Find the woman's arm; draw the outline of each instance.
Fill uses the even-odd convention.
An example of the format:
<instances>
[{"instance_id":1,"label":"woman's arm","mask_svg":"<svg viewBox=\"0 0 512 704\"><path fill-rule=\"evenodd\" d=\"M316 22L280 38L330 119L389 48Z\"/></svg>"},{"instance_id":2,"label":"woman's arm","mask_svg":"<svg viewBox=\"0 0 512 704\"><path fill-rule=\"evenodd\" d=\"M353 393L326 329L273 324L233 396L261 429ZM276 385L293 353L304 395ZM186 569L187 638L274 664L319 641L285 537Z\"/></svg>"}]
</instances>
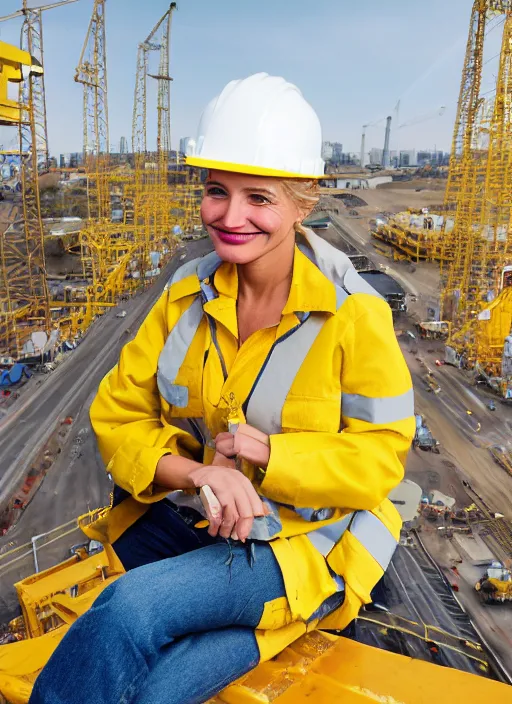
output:
<instances>
[{"instance_id":1,"label":"woman's arm","mask_svg":"<svg viewBox=\"0 0 512 704\"><path fill-rule=\"evenodd\" d=\"M339 433L297 432L270 436L270 455L260 490L268 498L299 507L338 507L370 510L376 507L403 478L405 461L415 432L414 410L411 378L394 332L391 311L385 301L367 295L351 297L344 307L344 314L351 314L353 321L342 339L343 359L341 384L343 395L343 431ZM256 455L258 448L247 441L246 453ZM220 450L230 452L223 442Z\"/></svg>"},{"instance_id":2,"label":"woman's arm","mask_svg":"<svg viewBox=\"0 0 512 704\"><path fill-rule=\"evenodd\" d=\"M151 310L133 341L129 342L122 350L118 364L108 373L101 383L90 410L91 421L96 434L101 455L117 485L131 493L138 501L151 502L163 498L171 488L187 488L179 486L188 472L201 465L193 458L200 459L201 446L190 434L167 423L161 419L160 399L156 377L158 358L167 338L168 332L182 313L177 304L169 305L166 291ZM173 455L164 463L165 469L155 480L157 466L164 455ZM173 320L173 307L176 311Z\"/></svg>"}]
</instances>

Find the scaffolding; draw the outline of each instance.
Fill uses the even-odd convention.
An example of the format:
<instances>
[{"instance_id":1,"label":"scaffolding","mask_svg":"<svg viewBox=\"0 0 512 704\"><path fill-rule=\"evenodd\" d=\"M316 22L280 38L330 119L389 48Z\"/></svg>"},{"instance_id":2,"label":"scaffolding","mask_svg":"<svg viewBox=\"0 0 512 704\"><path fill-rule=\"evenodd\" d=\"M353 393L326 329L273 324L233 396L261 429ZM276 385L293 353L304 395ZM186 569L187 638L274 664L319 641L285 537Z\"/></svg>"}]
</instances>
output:
<instances>
[{"instance_id":1,"label":"scaffolding","mask_svg":"<svg viewBox=\"0 0 512 704\"><path fill-rule=\"evenodd\" d=\"M497 345L489 346L483 341L489 337L481 334L481 322L489 319L490 311L484 313L506 285L503 273L507 265L512 264L512 113L512 10L510 1L476 0L473 7L463 72L445 201L445 215L453 219L453 229L446 228L441 243L441 311L443 319L451 321L451 333L448 344L467 366L479 368L494 376L500 376L505 338ZM486 98L482 92L482 74L484 63L485 38L489 32L488 22L494 18L493 28L504 25L494 99Z\"/></svg>"}]
</instances>

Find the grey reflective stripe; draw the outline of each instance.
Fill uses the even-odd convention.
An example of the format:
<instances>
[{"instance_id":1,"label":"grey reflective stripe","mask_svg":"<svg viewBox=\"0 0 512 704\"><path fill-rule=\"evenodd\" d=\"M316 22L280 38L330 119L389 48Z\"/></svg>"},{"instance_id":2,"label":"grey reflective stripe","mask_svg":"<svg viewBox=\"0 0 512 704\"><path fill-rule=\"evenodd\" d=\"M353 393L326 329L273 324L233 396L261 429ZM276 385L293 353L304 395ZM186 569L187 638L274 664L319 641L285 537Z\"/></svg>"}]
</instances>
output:
<instances>
[{"instance_id":1,"label":"grey reflective stripe","mask_svg":"<svg viewBox=\"0 0 512 704\"><path fill-rule=\"evenodd\" d=\"M196 267L198 279L201 281L208 278L215 273L222 263L222 261L215 252L212 252L207 255L199 259Z\"/></svg>"},{"instance_id":2,"label":"grey reflective stripe","mask_svg":"<svg viewBox=\"0 0 512 704\"><path fill-rule=\"evenodd\" d=\"M182 280L195 273L199 262L201 258L196 258L186 263L176 270L176 271L171 277L168 283L168 286L172 286L173 284L177 283Z\"/></svg>"},{"instance_id":3,"label":"grey reflective stripe","mask_svg":"<svg viewBox=\"0 0 512 704\"><path fill-rule=\"evenodd\" d=\"M162 396L171 405L182 408L188 406L188 387L176 385L175 381L203 317L203 307L200 298L196 298L191 305L181 316L171 331L167 339L158 361L157 378L158 387Z\"/></svg>"},{"instance_id":4,"label":"grey reflective stripe","mask_svg":"<svg viewBox=\"0 0 512 704\"><path fill-rule=\"evenodd\" d=\"M412 389L399 396L373 398L355 394L342 394L342 416L361 420L375 424L385 424L402 420L414 416L414 397Z\"/></svg>"},{"instance_id":5,"label":"grey reflective stripe","mask_svg":"<svg viewBox=\"0 0 512 704\"><path fill-rule=\"evenodd\" d=\"M352 534L374 558L385 572L397 547L397 541L384 524L373 513L366 511L360 511L355 514L350 530Z\"/></svg>"},{"instance_id":6,"label":"grey reflective stripe","mask_svg":"<svg viewBox=\"0 0 512 704\"><path fill-rule=\"evenodd\" d=\"M294 379L307 356L325 321L323 316L311 315L294 332L276 343L272 349L266 365L262 370L250 397L246 411L247 422L270 436L282 432L282 410Z\"/></svg>"},{"instance_id":7,"label":"grey reflective stripe","mask_svg":"<svg viewBox=\"0 0 512 704\"><path fill-rule=\"evenodd\" d=\"M346 531L354 515L352 512L342 519L333 523L318 529L307 534L307 536L314 547L325 557L329 554L332 549L338 542Z\"/></svg>"},{"instance_id":8,"label":"grey reflective stripe","mask_svg":"<svg viewBox=\"0 0 512 704\"><path fill-rule=\"evenodd\" d=\"M345 273L343 279L343 287L351 294L364 293L372 295L382 299L383 297L359 274L352 265Z\"/></svg>"},{"instance_id":9,"label":"grey reflective stripe","mask_svg":"<svg viewBox=\"0 0 512 704\"><path fill-rule=\"evenodd\" d=\"M368 511L358 511L349 514L339 521L323 527L306 535L312 544L325 558L348 530L356 538L378 563L385 572L397 547L397 541L384 524L375 515Z\"/></svg>"}]
</instances>

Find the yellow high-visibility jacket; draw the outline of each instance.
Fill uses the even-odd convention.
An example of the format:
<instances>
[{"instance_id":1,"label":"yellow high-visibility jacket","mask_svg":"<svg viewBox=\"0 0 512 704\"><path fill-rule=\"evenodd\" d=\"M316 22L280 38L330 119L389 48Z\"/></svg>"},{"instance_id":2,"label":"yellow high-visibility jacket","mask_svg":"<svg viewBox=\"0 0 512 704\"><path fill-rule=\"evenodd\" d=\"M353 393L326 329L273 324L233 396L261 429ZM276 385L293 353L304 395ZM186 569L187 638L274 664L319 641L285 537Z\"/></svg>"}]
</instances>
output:
<instances>
[{"instance_id":1,"label":"yellow high-visibility jacket","mask_svg":"<svg viewBox=\"0 0 512 704\"><path fill-rule=\"evenodd\" d=\"M202 418L212 438L225 430L230 396L244 403L274 343L298 325L297 311L324 315L326 321L294 380L282 411L282 433L270 436L270 460L258 493L270 500L294 507L333 507L336 513L322 524L334 523L353 511L372 512L398 541L401 524L396 510L385 497L403 478L405 461L415 430L414 413L386 422L386 405L412 393L411 378L394 333L390 308L381 298L365 293L352 294L338 309L335 287L300 250L296 249L290 294L279 325L255 332L239 349L236 308L238 286L236 266L223 262L212 277L217 296L204 304L204 310L215 323L217 340L227 373L226 380L205 315L199 326L178 373L176 383L189 389L186 408L173 408L159 393L156 374L159 357L171 331L196 298L201 284L195 273L169 286L147 317L134 340L124 347L118 365L104 378L91 408L91 418L103 459L116 484L132 495L86 529L87 535L111 543L146 510L150 503L163 499L169 491L153 483L157 461L169 452L209 463L214 453L172 422L177 417ZM308 620L324 600L339 590L332 572L345 578L344 604L321 624L328 628L343 628L356 616L361 605L370 601L370 592L384 571L361 543L347 532L326 558L307 539L307 533L318 526L301 518L285 507L281 511L282 530L270 543L282 570L287 598L267 605L257 631L262 659L271 657L315 623ZM342 396L369 400L380 408L378 423L343 414Z\"/></svg>"}]
</instances>

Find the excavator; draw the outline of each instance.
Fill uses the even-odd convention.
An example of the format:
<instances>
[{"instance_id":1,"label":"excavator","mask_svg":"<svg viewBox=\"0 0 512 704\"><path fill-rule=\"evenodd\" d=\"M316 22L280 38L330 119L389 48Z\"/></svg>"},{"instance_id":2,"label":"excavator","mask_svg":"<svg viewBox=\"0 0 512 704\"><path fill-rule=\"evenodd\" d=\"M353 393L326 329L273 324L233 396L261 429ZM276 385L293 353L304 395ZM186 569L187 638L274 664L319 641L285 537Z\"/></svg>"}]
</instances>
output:
<instances>
[{"instance_id":1,"label":"excavator","mask_svg":"<svg viewBox=\"0 0 512 704\"><path fill-rule=\"evenodd\" d=\"M380 702L391 704L430 704L433 698L440 704L451 704L455 701L508 701L512 695L510 687L501 681L395 653L326 630L312 630L270 661L259 665L242 679L232 684L210 702L217 704L297 704L311 702L315 704L360 704ZM15 586L22 614L13 620L0 648L0 704L27 704L36 678L69 628L91 605L104 588L123 575L124 570L111 545L92 540L74 548L74 554L63 562L19 581ZM374 609L367 612L365 621L387 640L391 629L399 629L402 646L407 633L427 645L429 650L438 656L443 648L460 656L463 648L477 670L487 674L487 664L479 647L447 631L386 613L386 608L374 603ZM19 83L27 72L41 73L42 67L27 53L0 41L0 124L16 124L21 118L20 106L7 95L9 82ZM79 525L85 532L99 515L96 510L79 519ZM398 506L406 502L396 499Z\"/></svg>"}]
</instances>

